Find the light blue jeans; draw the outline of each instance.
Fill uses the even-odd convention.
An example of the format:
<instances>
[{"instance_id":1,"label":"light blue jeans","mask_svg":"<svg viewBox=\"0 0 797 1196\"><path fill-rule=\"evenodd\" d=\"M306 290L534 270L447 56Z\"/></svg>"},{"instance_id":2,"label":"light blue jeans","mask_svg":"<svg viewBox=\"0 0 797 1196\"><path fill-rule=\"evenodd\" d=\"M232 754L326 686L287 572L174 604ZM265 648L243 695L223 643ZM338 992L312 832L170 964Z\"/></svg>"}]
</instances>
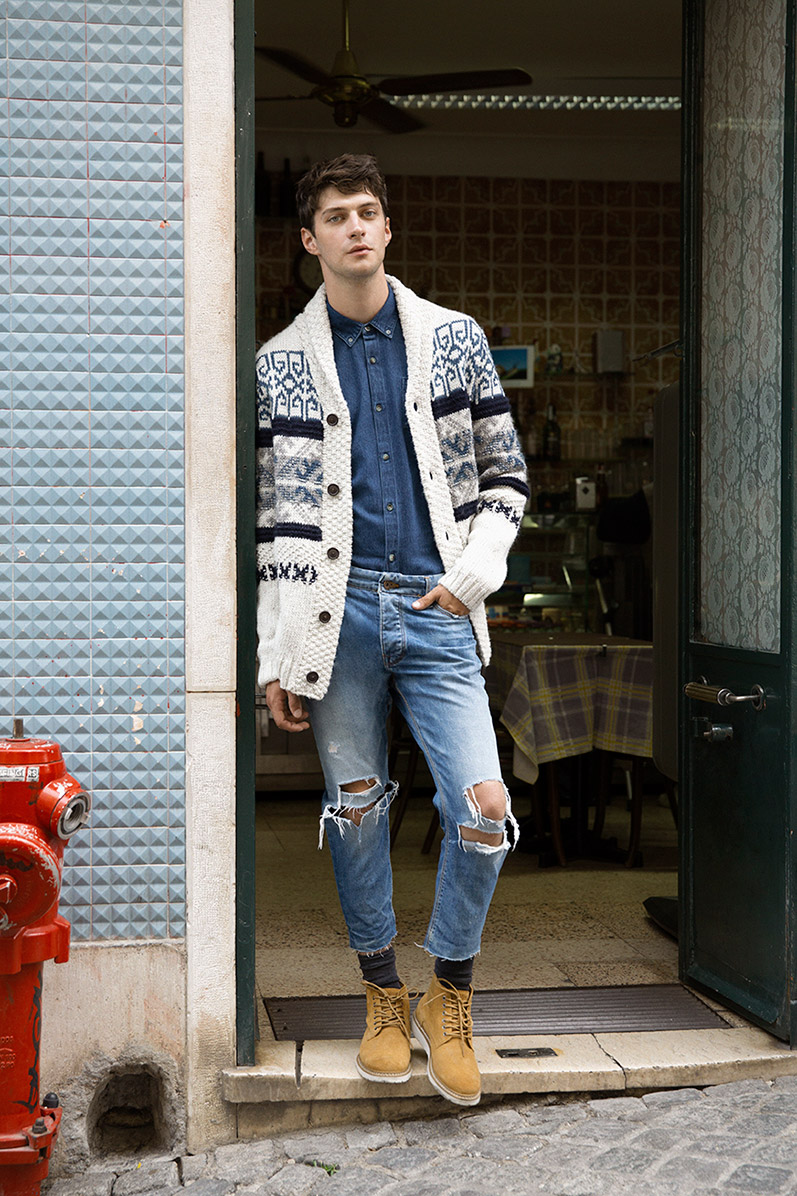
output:
<instances>
[{"instance_id":1,"label":"light blue jeans","mask_svg":"<svg viewBox=\"0 0 797 1196\"><path fill-rule=\"evenodd\" d=\"M483 926L499 873L509 847L507 824L517 838L517 827L506 792L506 817L498 822L482 816L473 787L484 781L502 781L494 731L469 618L454 616L437 605L416 612L410 604L436 586L440 576L411 576L351 569L340 639L328 693L319 701L309 701L310 718L325 778L319 847L327 830L338 892L352 948L363 954L384 950L396 935L390 854L389 807L398 787L388 776L387 715L395 701L424 754L436 786L434 801L443 830L433 907L423 946L433 956L453 960L467 959L479 952ZM497 847L461 836L462 827L503 837ZM374 781L361 793L344 792L340 786L362 781ZM343 812L366 809L358 825Z\"/></svg>"}]
</instances>

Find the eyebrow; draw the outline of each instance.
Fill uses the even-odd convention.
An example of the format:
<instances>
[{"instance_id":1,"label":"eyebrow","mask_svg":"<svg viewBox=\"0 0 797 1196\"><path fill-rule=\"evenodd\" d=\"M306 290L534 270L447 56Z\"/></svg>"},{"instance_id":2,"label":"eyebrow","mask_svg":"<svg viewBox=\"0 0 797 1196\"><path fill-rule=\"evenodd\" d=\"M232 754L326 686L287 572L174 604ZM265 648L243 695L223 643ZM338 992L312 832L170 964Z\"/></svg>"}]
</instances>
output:
<instances>
[{"instance_id":1,"label":"eyebrow","mask_svg":"<svg viewBox=\"0 0 797 1196\"><path fill-rule=\"evenodd\" d=\"M340 212L347 212L351 210L350 205L332 205L321 210L319 214L323 217L328 214L334 214ZM363 208L378 205L379 201L374 198L353 206L356 208Z\"/></svg>"}]
</instances>

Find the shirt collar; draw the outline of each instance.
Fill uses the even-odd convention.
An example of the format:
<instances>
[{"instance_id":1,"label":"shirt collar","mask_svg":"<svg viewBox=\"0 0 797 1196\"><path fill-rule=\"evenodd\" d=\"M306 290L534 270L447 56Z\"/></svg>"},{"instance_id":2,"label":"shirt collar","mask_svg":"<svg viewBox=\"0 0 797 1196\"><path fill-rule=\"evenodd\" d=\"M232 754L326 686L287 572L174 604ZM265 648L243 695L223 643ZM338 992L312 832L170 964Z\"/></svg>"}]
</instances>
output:
<instances>
[{"instance_id":1,"label":"shirt collar","mask_svg":"<svg viewBox=\"0 0 797 1196\"><path fill-rule=\"evenodd\" d=\"M352 346L361 335L366 327L371 327L389 339L393 337L398 321L398 314L396 302L393 290L389 286L389 292L387 300L377 314L365 324L352 320L338 312L327 302L327 309L333 334L339 338L345 345Z\"/></svg>"}]
</instances>

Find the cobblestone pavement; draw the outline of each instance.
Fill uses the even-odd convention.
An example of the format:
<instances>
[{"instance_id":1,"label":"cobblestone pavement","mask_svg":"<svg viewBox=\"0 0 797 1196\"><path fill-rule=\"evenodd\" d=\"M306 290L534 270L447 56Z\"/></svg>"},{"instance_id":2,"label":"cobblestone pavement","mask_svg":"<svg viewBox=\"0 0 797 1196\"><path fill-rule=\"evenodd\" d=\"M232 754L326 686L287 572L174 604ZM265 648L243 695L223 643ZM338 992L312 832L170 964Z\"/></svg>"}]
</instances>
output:
<instances>
[{"instance_id":1,"label":"cobblestone pavement","mask_svg":"<svg viewBox=\"0 0 797 1196\"><path fill-rule=\"evenodd\" d=\"M267 1196L566 1196L600 1196L634 1192L638 1196L764 1196L797 1196L797 1076L768 1081L746 1080L704 1089L657 1091L641 1097L557 1098L526 1097L506 1099L487 1108L446 1113L439 1118L286 1134L277 1138L229 1145L208 1153L174 1159L140 1160L117 1170L93 1169L80 1179L54 1180L46 1196L147 1196L178 1191L193 1196L229 1196L240 1193Z\"/></svg>"}]
</instances>

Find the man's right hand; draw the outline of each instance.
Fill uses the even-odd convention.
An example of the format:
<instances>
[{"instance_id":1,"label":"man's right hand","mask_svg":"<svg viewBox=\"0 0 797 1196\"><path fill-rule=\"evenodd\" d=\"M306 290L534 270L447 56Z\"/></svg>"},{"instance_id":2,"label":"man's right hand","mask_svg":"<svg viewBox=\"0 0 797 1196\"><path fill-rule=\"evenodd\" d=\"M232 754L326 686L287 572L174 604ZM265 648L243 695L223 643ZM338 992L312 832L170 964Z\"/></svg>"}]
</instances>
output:
<instances>
[{"instance_id":1,"label":"man's right hand","mask_svg":"<svg viewBox=\"0 0 797 1196\"><path fill-rule=\"evenodd\" d=\"M303 731L309 729L308 712L301 697L282 688L279 680L273 680L266 687L266 702L270 710L276 726L280 729L292 732Z\"/></svg>"}]
</instances>

